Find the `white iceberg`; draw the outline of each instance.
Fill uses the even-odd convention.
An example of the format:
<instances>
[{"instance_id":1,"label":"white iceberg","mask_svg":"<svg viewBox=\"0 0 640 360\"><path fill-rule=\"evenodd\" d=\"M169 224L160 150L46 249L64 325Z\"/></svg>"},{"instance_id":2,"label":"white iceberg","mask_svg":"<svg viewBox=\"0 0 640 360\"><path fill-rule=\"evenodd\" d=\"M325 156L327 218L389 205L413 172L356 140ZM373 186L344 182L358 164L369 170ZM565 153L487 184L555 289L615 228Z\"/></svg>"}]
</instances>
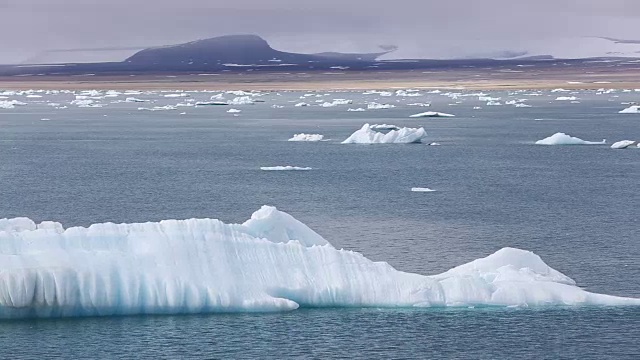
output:
<instances>
[{"instance_id":1,"label":"white iceberg","mask_svg":"<svg viewBox=\"0 0 640 360\"><path fill-rule=\"evenodd\" d=\"M17 106L22 106L26 105L26 103L15 100L3 100L1 101L0 102L0 109L13 109Z\"/></svg>"},{"instance_id":2,"label":"white iceberg","mask_svg":"<svg viewBox=\"0 0 640 360\"><path fill-rule=\"evenodd\" d=\"M320 134L309 134L301 133L299 134L293 134L295 135L291 138L287 141L298 142L304 141L309 142L313 142L322 141L324 136Z\"/></svg>"},{"instance_id":3,"label":"white iceberg","mask_svg":"<svg viewBox=\"0 0 640 360\"><path fill-rule=\"evenodd\" d=\"M415 114L409 116L410 118L414 118L433 117L453 117L456 115L446 113L430 111L429 111L427 112L426 112Z\"/></svg>"},{"instance_id":4,"label":"white iceberg","mask_svg":"<svg viewBox=\"0 0 640 360\"><path fill-rule=\"evenodd\" d=\"M372 110L388 109L395 108L395 105L389 104L382 104L374 102L372 102L367 104L367 109Z\"/></svg>"},{"instance_id":5,"label":"white iceberg","mask_svg":"<svg viewBox=\"0 0 640 360\"><path fill-rule=\"evenodd\" d=\"M251 97L247 96L242 96L240 97L236 97L232 100L228 102L228 105L253 105L255 102Z\"/></svg>"},{"instance_id":6,"label":"white iceberg","mask_svg":"<svg viewBox=\"0 0 640 360\"><path fill-rule=\"evenodd\" d=\"M331 102L324 102L319 106L324 107L334 107L340 105L346 105L351 104L354 102L352 100L342 99L335 99Z\"/></svg>"},{"instance_id":7,"label":"white iceberg","mask_svg":"<svg viewBox=\"0 0 640 360\"><path fill-rule=\"evenodd\" d=\"M625 149L636 145L640 145L637 141L625 140L624 140L613 143L611 146L612 149Z\"/></svg>"},{"instance_id":8,"label":"white iceberg","mask_svg":"<svg viewBox=\"0 0 640 360\"><path fill-rule=\"evenodd\" d=\"M201 101L195 103L195 106L225 106L229 105L229 103L222 101Z\"/></svg>"},{"instance_id":9,"label":"white iceberg","mask_svg":"<svg viewBox=\"0 0 640 360\"><path fill-rule=\"evenodd\" d=\"M312 168L310 167L306 167L286 166L274 166L270 167L261 167L260 169L264 171L305 171L312 170Z\"/></svg>"},{"instance_id":10,"label":"white iceberg","mask_svg":"<svg viewBox=\"0 0 640 360\"><path fill-rule=\"evenodd\" d=\"M301 103L297 103L293 106L298 107L305 107L310 106L309 104L304 102L299 102Z\"/></svg>"},{"instance_id":11,"label":"white iceberg","mask_svg":"<svg viewBox=\"0 0 640 360\"><path fill-rule=\"evenodd\" d=\"M640 105L633 105L620 111L619 112L619 113L624 114L640 114Z\"/></svg>"},{"instance_id":12,"label":"white iceberg","mask_svg":"<svg viewBox=\"0 0 640 360\"><path fill-rule=\"evenodd\" d=\"M410 189L412 190L410 191L415 192L434 192L437 190L429 189L431 188L419 187L414 187Z\"/></svg>"},{"instance_id":13,"label":"white iceberg","mask_svg":"<svg viewBox=\"0 0 640 360\"><path fill-rule=\"evenodd\" d=\"M177 93L173 94L167 94L163 95L164 97L169 98L176 98L185 97L189 97L190 95L186 93Z\"/></svg>"},{"instance_id":14,"label":"white iceberg","mask_svg":"<svg viewBox=\"0 0 640 360\"><path fill-rule=\"evenodd\" d=\"M541 140L535 142L536 145L591 145L606 144L606 140L602 140L601 142L586 141L576 137L573 137L564 133L560 132Z\"/></svg>"},{"instance_id":15,"label":"white iceberg","mask_svg":"<svg viewBox=\"0 0 640 360\"><path fill-rule=\"evenodd\" d=\"M293 310L302 307L400 307L545 306L639 306L640 299L597 294L583 290L570 278L548 266L539 256L524 250L504 248L491 255L454 268L439 275L427 276L399 271L385 262L373 262L357 252L337 249L315 232L289 215L265 205L242 224L227 224L211 219L172 220L132 224L95 224L87 228L75 227L64 230L60 224L49 222L37 225L27 218L0 221L0 318L87 316Z\"/></svg>"},{"instance_id":16,"label":"white iceberg","mask_svg":"<svg viewBox=\"0 0 640 360\"><path fill-rule=\"evenodd\" d=\"M366 111L366 109L362 108L350 108L346 111L353 112L362 112Z\"/></svg>"},{"instance_id":17,"label":"white iceberg","mask_svg":"<svg viewBox=\"0 0 640 360\"><path fill-rule=\"evenodd\" d=\"M147 100L140 99L133 97L127 97L125 100L125 102L130 102L128 103L135 102L147 102Z\"/></svg>"},{"instance_id":18,"label":"white iceberg","mask_svg":"<svg viewBox=\"0 0 640 360\"><path fill-rule=\"evenodd\" d=\"M578 98L574 96L567 96L569 97L564 96L560 96L555 99L557 101L574 101L578 100Z\"/></svg>"},{"instance_id":19,"label":"white iceberg","mask_svg":"<svg viewBox=\"0 0 640 360\"><path fill-rule=\"evenodd\" d=\"M227 110L227 113L239 113L243 111L241 110L232 108L232 109Z\"/></svg>"},{"instance_id":20,"label":"white iceberg","mask_svg":"<svg viewBox=\"0 0 640 360\"><path fill-rule=\"evenodd\" d=\"M399 144L400 143L420 143L428 136L424 128L402 128L398 130L392 130L385 134L386 133L377 132L371 128L370 124L364 124L362 128L358 130L341 143L344 144L370 144L393 143Z\"/></svg>"}]
</instances>

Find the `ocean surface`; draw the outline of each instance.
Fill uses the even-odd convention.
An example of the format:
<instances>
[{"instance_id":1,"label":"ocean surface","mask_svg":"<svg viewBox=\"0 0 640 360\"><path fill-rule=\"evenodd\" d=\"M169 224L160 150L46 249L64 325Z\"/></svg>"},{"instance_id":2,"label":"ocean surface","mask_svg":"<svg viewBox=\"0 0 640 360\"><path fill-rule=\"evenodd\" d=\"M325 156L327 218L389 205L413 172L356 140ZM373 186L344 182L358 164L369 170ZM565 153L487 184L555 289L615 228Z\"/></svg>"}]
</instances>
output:
<instances>
[{"instance_id":1,"label":"ocean surface","mask_svg":"<svg viewBox=\"0 0 640 360\"><path fill-rule=\"evenodd\" d=\"M429 275L439 273L508 246L534 251L550 266L567 275L588 291L640 298L640 149L611 150L609 144L621 140L640 140L640 114L617 114L631 102L640 100L640 91L516 92L441 91L412 97L362 92L307 93L288 92L259 94L254 105L212 106L183 106L168 110L147 111L137 109L207 101L214 93L189 93L184 98L165 97L166 93L116 94L6 93L1 101L18 100L26 104L0 110L0 218L26 216L36 221L53 220L69 227L109 221L123 223L207 217L241 223L263 204L278 206L312 228L337 247L357 251L375 261L386 261L399 270ZM512 309L306 309L274 314L229 314L0 321L0 358L366 358L546 358L619 359L640 357L640 308L552 308ZM425 128L433 145L410 144L343 145L339 143L365 123ZM561 131L592 142L607 139L608 145L568 146L539 146L533 142ZM303 132L323 134L328 142L287 142L292 135ZM260 167L283 165L311 167L311 171L260 171ZM455 118L408 118L424 110L456 114ZM371 102L395 105L390 109L350 112L346 109L365 107ZM80 94L103 107L80 107L72 101ZM478 96L500 97L501 106L490 106ZM327 107L318 105L344 98L354 103ZM515 107L504 102L523 100L532 107ZM429 187L436 192L411 192L411 187ZM148 102L121 102L130 95ZM242 110L239 114L226 113L229 108ZM303 100L313 106L294 107ZM555 100L559 97L576 97L572 100ZM428 108L409 104L432 104Z\"/></svg>"}]
</instances>

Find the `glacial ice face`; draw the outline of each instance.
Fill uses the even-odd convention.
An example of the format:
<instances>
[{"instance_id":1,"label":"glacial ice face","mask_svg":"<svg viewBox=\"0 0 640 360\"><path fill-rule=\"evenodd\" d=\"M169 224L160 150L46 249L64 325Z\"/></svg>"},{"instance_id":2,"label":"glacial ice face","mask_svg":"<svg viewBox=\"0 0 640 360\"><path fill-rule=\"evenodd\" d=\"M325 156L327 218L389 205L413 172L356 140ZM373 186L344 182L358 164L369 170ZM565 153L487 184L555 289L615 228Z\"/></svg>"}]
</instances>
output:
<instances>
[{"instance_id":1,"label":"glacial ice face","mask_svg":"<svg viewBox=\"0 0 640 360\"><path fill-rule=\"evenodd\" d=\"M507 247L485 258L476 260L435 276L426 276L398 271L385 262L373 262L356 252L336 249L318 234L289 215L265 205L243 224L225 224L218 220L207 219L167 220L155 223L121 224L108 223L64 229L56 223L49 222L38 225L25 218L0 220L0 318L79 316L105 316L109 315L293 310L299 307L406 307L447 306L640 305L640 300L592 293L582 290L570 278L551 268L533 253Z\"/></svg>"},{"instance_id":2,"label":"glacial ice face","mask_svg":"<svg viewBox=\"0 0 640 360\"><path fill-rule=\"evenodd\" d=\"M419 143L428 136L424 128L401 128L397 130L392 130L387 133L376 132L369 124L364 124L363 127L355 132L348 138L341 143L346 144L368 144L391 143Z\"/></svg>"},{"instance_id":3,"label":"glacial ice face","mask_svg":"<svg viewBox=\"0 0 640 360\"><path fill-rule=\"evenodd\" d=\"M601 142L587 141L581 139L576 137L573 137L564 133L560 132L541 140L535 142L536 145L599 145L606 144L606 140L602 140Z\"/></svg>"}]
</instances>

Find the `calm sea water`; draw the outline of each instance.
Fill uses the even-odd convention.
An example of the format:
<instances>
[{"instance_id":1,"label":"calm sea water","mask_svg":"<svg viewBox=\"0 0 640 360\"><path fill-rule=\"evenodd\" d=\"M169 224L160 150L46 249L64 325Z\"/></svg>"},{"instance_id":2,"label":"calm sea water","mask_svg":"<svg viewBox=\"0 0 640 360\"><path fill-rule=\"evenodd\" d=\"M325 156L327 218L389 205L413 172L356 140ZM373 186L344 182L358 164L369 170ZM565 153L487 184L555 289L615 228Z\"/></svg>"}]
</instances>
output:
<instances>
[{"instance_id":1,"label":"calm sea water","mask_svg":"<svg viewBox=\"0 0 640 360\"><path fill-rule=\"evenodd\" d=\"M134 95L155 103L110 103L114 98L100 99L107 107L56 109L45 102L69 103L73 95L45 95L41 98L11 97L30 103L15 109L0 109L0 217L27 216L35 220L56 220L68 226L105 222L140 222L174 218L211 217L230 222L242 222L263 204L274 205L306 223L338 247L359 251L371 259L386 261L401 270L431 275L510 246L534 251L552 267L575 279L579 285L593 292L640 297L640 258L638 207L640 200L640 149L614 151L607 146L535 146L533 142L560 131L588 140L640 140L640 115L617 115L627 101L638 101L640 93L542 93L538 96L500 92L488 94L502 100L526 98L533 107L487 106L476 97L451 98L438 93L409 98L343 93L300 99L301 93L270 94L260 98L266 102L242 106L239 117L226 113L227 107L185 107L170 111L140 111L136 109L183 102L153 94ZM637 358L640 354L640 310L632 308L556 308L548 309L389 310L371 309L309 309L280 314L245 314L40 320L0 322L0 358L113 358L117 357L194 358L374 358ZM431 139L443 145L342 145L338 143L366 122L425 127ZM332 107L293 107L294 102L336 99L353 99L355 104ZM324 134L331 142L293 143L285 140L299 132ZM429 110L454 113L455 119L408 119L408 115ZM312 172L264 172L258 167L278 165L310 166ZM346 112L347 108L365 107L368 100L395 104L395 109ZM428 187L438 191L431 193L413 193L410 187ZM558 96L578 96L581 103L554 100ZM416 102L431 102L430 109L407 105ZM191 98L206 99L212 94L191 94Z\"/></svg>"}]
</instances>

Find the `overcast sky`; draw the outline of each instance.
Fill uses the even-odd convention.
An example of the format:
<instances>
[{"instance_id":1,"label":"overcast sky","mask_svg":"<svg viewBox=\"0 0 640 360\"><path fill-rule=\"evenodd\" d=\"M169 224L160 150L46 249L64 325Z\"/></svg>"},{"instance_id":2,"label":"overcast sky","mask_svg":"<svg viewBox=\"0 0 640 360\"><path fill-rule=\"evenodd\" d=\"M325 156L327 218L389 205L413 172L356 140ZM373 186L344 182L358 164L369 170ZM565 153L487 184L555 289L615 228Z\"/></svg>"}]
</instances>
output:
<instances>
[{"instance_id":1,"label":"overcast sky","mask_svg":"<svg viewBox=\"0 0 640 360\"><path fill-rule=\"evenodd\" d=\"M277 49L302 52L329 51L374 51L379 44L395 44L401 47L396 57L425 57L438 58L479 56L507 50L527 50L533 53L556 50L561 51L576 50L595 51L610 45L606 40L586 39L590 36L604 36L629 39L640 38L640 0L399 0L387 1L365 0L235 0L231 1L199 0L0 0L0 63L15 63L27 60L46 50L76 48L157 46L228 34L249 33L261 35ZM620 45L630 50L635 45Z\"/></svg>"}]
</instances>

